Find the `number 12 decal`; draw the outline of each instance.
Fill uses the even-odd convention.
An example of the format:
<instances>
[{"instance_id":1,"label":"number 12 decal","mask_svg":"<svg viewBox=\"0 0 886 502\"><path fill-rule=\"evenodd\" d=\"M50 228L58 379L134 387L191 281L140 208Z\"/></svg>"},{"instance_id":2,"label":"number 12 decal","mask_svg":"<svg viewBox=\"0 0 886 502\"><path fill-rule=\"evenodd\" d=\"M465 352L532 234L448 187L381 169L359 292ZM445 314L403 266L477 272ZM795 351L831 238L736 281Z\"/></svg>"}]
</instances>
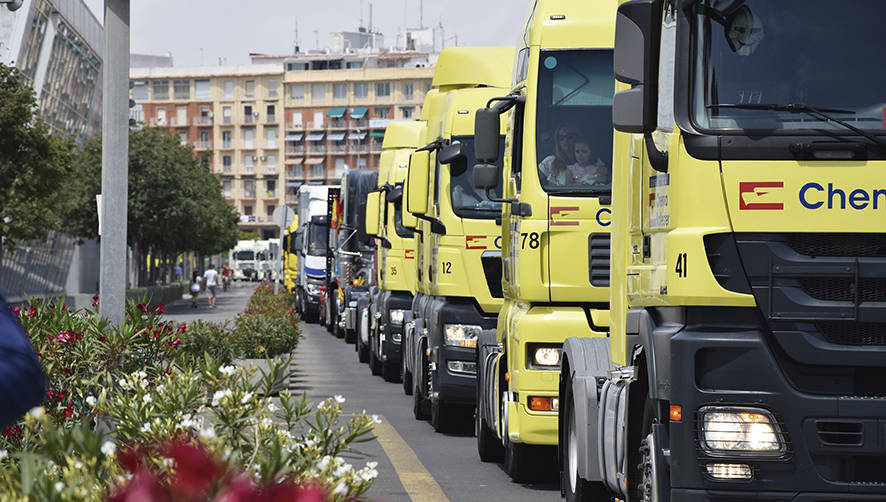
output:
<instances>
[{"instance_id":1,"label":"number 12 decal","mask_svg":"<svg viewBox=\"0 0 886 502\"><path fill-rule=\"evenodd\" d=\"M687 277L688 273L687 264L687 253L678 253L676 264L675 271L678 277L683 278Z\"/></svg>"}]
</instances>

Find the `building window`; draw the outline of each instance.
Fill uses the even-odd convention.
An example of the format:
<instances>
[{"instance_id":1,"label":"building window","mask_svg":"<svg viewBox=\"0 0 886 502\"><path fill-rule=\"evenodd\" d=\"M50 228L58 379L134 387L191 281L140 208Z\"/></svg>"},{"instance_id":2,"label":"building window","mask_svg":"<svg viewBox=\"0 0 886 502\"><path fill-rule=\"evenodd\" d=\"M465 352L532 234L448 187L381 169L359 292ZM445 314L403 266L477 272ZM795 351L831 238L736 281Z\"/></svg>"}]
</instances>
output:
<instances>
[{"instance_id":1,"label":"building window","mask_svg":"<svg viewBox=\"0 0 886 502\"><path fill-rule=\"evenodd\" d=\"M183 146L187 144L187 133L185 132L179 132L178 135L180 143Z\"/></svg>"},{"instance_id":2,"label":"building window","mask_svg":"<svg viewBox=\"0 0 886 502\"><path fill-rule=\"evenodd\" d=\"M232 148L232 131L222 131L222 134L223 148Z\"/></svg>"},{"instance_id":3,"label":"building window","mask_svg":"<svg viewBox=\"0 0 886 502\"><path fill-rule=\"evenodd\" d=\"M223 172L226 174L231 174L232 172L232 156L228 155L223 155L222 158Z\"/></svg>"},{"instance_id":4,"label":"building window","mask_svg":"<svg viewBox=\"0 0 886 502\"><path fill-rule=\"evenodd\" d=\"M304 100L305 94L305 86L302 84L294 84L290 86L290 97L294 100Z\"/></svg>"},{"instance_id":5,"label":"building window","mask_svg":"<svg viewBox=\"0 0 886 502\"><path fill-rule=\"evenodd\" d=\"M149 99L149 95L148 82L144 81L134 81L133 84L132 96L133 100L138 101L146 101Z\"/></svg>"},{"instance_id":6,"label":"building window","mask_svg":"<svg viewBox=\"0 0 886 502\"><path fill-rule=\"evenodd\" d=\"M411 119L413 116L413 107L401 107L402 118L405 119Z\"/></svg>"},{"instance_id":7,"label":"building window","mask_svg":"<svg viewBox=\"0 0 886 502\"><path fill-rule=\"evenodd\" d=\"M251 80L247 80L245 83L245 97L248 98L254 98L255 96L255 81Z\"/></svg>"},{"instance_id":8,"label":"building window","mask_svg":"<svg viewBox=\"0 0 886 502\"><path fill-rule=\"evenodd\" d=\"M153 80L152 83L152 91L154 100L169 100L169 80Z\"/></svg>"},{"instance_id":9,"label":"building window","mask_svg":"<svg viewBox=\"0 0 886 502\"><path fill-rule=\"evenodd\" d=\"M312 177L319 178L321 178L325 176L324 169L322 165L323 164L316 164L313 166L312 173Z\"/></svg>"},{"instance_id":10,"label":"building window","mask_svg":"<svg viewBox=\"0 0 886 502\"><path fill-rule=\"evenodd\" d=\"M404 99L409 100L413 100L414 98L414 84L410 83L406 83L404 86Z\"/></svg>"},{"instance_id":11,"label":"building window","mask_svg":"<svg viewBox=\"0 0 886 502\"><path fill-rule=\"evenodd\" d=\"M266 156L266 166L268 170L268 171L273 172L276 170L277 156L273 154L270 154Z\"/></svg>"},{"instance_id":12,"label":"building window","mask_svg":"<svg viewBox=\"0 0 886 502\"><path fill-rule=\"evenodd\" d=\"M267 95L270 98L278 98L278 93L279 81L275 79L270 79L272 80L268 80Z\"/></svg>"},{"instance_id":13,"label":"building window","mask_svg":"<svg viewBox=\"0 0 886 502\"><path fill-rule=\"evenodd\" d=\"M325 99L326 84L312 84L312 99L316 100L320 100Z\"/></svg>"},{"instance_id":14,"label":"building window","mask_svg":"<svg viewBox=\"0 0 886 502\"><path fill-rule=\"evenodd\" d=\"M230 106L224 106L223 109L223 123L226 124L231 124L232 122L232 107Z\"/></svg>"},{"instance_id":15,"label":"building window","mask_svg":"<svg viewBox=\"0 0 886 502\"><path fill-rule=\"evenodd\" d=\"M232 180L224 180L223 183L223 194L225 198L231 198L232 196L232 192L233 184Z\"/></svg>"},{"instance_id":16,"label":"building window","mask_svg":"<svg viewBox=\"0 0 886 502\"><path fill-rule=\"evenodd\" d=\"M251 128L247 129L243 129L244 137L244 148L250 149L254 148L254 142L255 130Z\"/></svg>"},{"instance_id":17,"label":"building window","mask_svg":"<svg viewBox=\"0 0 886 502\"><path fill-rule=\"evenodd\" d=\"M276 210L276 206L273 204L269 204L267 205L266 206L266 213L268 220L272 219L274 211Z\"/></svg>"},{"instance_id":18,"label":"building window","mask_svg":"<svg viewBox=\"0 0 886 502\"><path fill-rule=\"evenodd\" d=\"M209 148L210 140L209 131L200 131L200 139L202 148Z\"/></svg>"},{"instance_id":19,"label":"building window","mask_svg":"<svg viewBox=\"0 0 886 502\"><path fill-rule=\"evenodd\" d=\"M224 84L224 97L229 99L234 97L234 82L232 81L225 81Z\"/></svg>"},{"instance_id":20,"label":"building window","mask_svg":"<svg viewBox=\"0 0 886 502\"><path fill-rule=\"evenodd\" d=\"M253 209L251 205L243 205L244 216L252 216ZM247 180L244 184L244 193L248 193L248 188L251 184L251 181ZM254 185L252 185L252 194L251 198L254 198ZM246 196L249 197L249 195Z\"/></svg>"},{"instance_id":21,"label":"building window","mask_svg":"<svg viewBox=\"0 0 886 502\"><path fill-rule=\"evenodd\" d=\"M292 114L292 125L296 127L302 127L303 123L302 112L298 111L293 111Z\"/></svg>"},{"instance_id":22,"label":"building window","mask_svg":"<svg viewBox=\"0 0 886 502\"><path fill-rule=\"evenodd\" d=\"M336 99L345 99L347 96L347 84L342 83L338 83L333 85L333 97Z\"/></svg>"},{"instance_id":23,"label":"building window","mask_svg":"<svg viewBox=\"0 0 886 502\"><path fill-rule=\"evenodd\" d=\"M390 97L390 82L377 82L375 86L376 88L376 97Z\"/></svg>"},{"instance_id":24,"label":"building window","mask_svg":"<svg viewBox=\"0 0 886 502\"><path fill-rule=\"evenodd\" d=\"M181 126L187 126L187 107L183 106L176 107L176 120L174 125Z\"/></svg>"},{"instance_id":25,"label":"building window","mask_svg":"<svg viewBox=\"0 0 886 502\"><path fill-rule=\"evenodd\" d=\"M277 148L277 132L276 128L265 128L266 140L266 148Z\"/></svg>"},{"instance_id":26,"label":"building window","mask_svg":"<svg viewBox=\"0 0 886 502\"><path fill-rule=\"evenodd\" d=\"M388 119L389 109L387 108L376 108L376 118L381 119Z\"/></svg>"},{"instance_id":27,"label":"building window","mask_svg":"<svg viewBox=\"0 0 886 502\"><path fill-rule=\"evenodd\" d=\"M354 98L368 98L368 91L369 87L368 83L364 82L358 82L354 84Z\"/></svg>"},{"instance_id":28,"label":"building window","mask_svg":"<svg viewBox=\"0 0 886 502\"><path fill-rule=\"evenodd\" d=\"M156 112L156 125L163 126L167 125L167 116L165 108L159 108Z\"/></svg>"},{"instance_id":29,"label":"building window","mask_svg":"<svg viewBox=\"0 0 886 502\"><path fill-rule=\"evenodd\" d=\"M318 128L323 127L325 113L322 111L315 111L314 114L314 120L313 127Z\"/></svg>"},{"instance_id":30,"label":"building window","mask_svg":"<svg viewBox=\"0 0 886 502\"><path fill-rule=\"evenodd\" d=\"M207 79L199 79L194 81L195 87L195 99L211 99L210 81Z\"/></svg>"},{"instance_id":31,"label":"building window","mask_svg":"<svg viewBox=\"0 0 886 502\"><path fill-rule=\"evenodd\" d=\"M362 69L363 67L363 62L361 61L354 61L350 62L347 62L346 65L348 69Z\"/></svg>"},{"instance_id":32,"label":"building window","mask_svg":"<svg viewBox=\"0 0 886 502\"><path fill-rule=\"evenodd\" d=\"M254 155L249 154L245 154L244 157L244 171L243 169L244 174L254 174Z\"/></svg>"},{"instance_id":33,"label":"building window","mask_svg":"<svg viewBox=\"0 0 886 502\"><path fill-rule=\"evenodd\" d=\"M264 194L268 197L275 197L276 195L276 180L266 180L266 194Z\"/></svg>"},{"instance_id":34,"label":"building window","mask_svg":"<svg viewBox=\"0 0 886 502\"><path fill-rule=\"evenodd\" d=\"M190 80L174 80L173 85L174 99L179 100L187 100L191 99L191 95L190 91L191 89Z\"/></svg>"}]
</instances>

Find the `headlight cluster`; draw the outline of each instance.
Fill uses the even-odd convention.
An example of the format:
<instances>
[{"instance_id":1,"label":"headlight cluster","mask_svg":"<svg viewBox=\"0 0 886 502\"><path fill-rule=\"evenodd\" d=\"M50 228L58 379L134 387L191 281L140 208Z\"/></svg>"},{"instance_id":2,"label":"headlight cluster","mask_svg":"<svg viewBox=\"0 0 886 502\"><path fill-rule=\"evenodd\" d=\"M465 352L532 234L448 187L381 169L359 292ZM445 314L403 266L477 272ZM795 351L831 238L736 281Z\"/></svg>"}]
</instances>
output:
<instances>
[{"instance_id":1,"label":"headlight cluster","mask_svg":"<svg viewBox=\"0 0 886 502\"><path fill-rule=\"evenodd\" d=\"M312 283L307 283L306 288L308 294L314 296L318 295L326 288L322 288L321 285L316 284Z\"/></svg>"},{"instance_id":2,"label":"headlight cluster","mask_svg":"<svg viewBox=\"0 0 886 502\"><path fill-rule=\"evenodd\" d=\"M703 407L699 410L700 416L702 447L710 453L734 453L778 455L784 452L785 446L775 420L769 412L756 408Z\"/></svg>"},{"instance_id":3,"label":"headlight cluster","mask_svg":"<svg viewBox=\"0 0 886 502\"><path fill-rule=\"evenodd\" d=\"M480 326L475 325L453 324L444 324L444 340L446 345L470 348L476 347L478 337L482 329Z\"/></svg>"},{"instance_id":4,"label":"headlight cluster","mask_svg":"<svg viewBox=\"0 0 886 502\"><path fill-rule=\"evenodd\" d=\"M555 369L560 368L562 347L556 345L528 344L527 349L527 364L529 368L540 369Z\"/></svg>"},{"instance_id":5,"label":"headlight cluster","mask_svg":"<svg viewBox=\"0 0 886 502\"><path fill-rule=\"evenodd\" d=\"M389 309L389 322L398 325L402 323L404 319L405 315L405 311L401 309Z\"/></svg>"}]
</instances>

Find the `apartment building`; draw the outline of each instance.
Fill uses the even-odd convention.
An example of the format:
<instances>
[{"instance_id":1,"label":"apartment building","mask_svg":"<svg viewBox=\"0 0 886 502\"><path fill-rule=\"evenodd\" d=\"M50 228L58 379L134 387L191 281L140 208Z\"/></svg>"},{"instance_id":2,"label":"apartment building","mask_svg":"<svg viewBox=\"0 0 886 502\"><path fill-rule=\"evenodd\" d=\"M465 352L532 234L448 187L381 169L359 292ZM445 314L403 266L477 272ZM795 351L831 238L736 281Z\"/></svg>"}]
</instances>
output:
<instances>
[{"instance_id":1,"label":"apartment building","mask_svg":"<svg viewBox=\"0 0 886 502\"><path fill-rule=\"evenodd\" d=\"M430 85L433 71L426 54L392 52L367 55L299 55L288 57L254 56L252 65L187 68L132 68L131 73L133 99L137 102L137 114L144 126L169 128L186 144L191 145L203 164L219 177L225 195L241 213L241 230L258 231L264 239L276 236L278 231L270 217L279 205L295 203L295 191L303 183L336 184L346 167L377 168L384 130L390 120L406 120L418 118L420 106Z\"/></svg>"}]
</instances>

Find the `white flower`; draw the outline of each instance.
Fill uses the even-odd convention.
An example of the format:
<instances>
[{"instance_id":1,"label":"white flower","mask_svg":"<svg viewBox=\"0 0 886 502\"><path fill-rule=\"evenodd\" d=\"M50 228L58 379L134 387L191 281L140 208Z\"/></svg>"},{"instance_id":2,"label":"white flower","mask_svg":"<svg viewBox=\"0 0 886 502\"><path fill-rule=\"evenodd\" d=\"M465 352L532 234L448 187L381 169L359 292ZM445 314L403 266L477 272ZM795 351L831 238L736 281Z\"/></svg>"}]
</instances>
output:
<instances>
[{"instance_id":1,"label":"white flower","mask_svg":"<svg viewBox=\"0 0 886 502\"><path fill-rule=\"evenodd\" d=\"M43 406L39 406L32 408L28 413L36 419L38 420L44 416L45 412Z\"/></svg>"},{"instance_id":2,"label":"white flower","mask_svg":"<svg viewBox=\"0 0 886 502\"><path fill-rule=\"evenodd\" d=\"M277 409L278 409L276 405L272 403L269 403L268 406L268 410L273 413L277 411Z\"/></svg>"},{"instance_id":3,"label":"white flower","mask_svg":"<svg viewBox=\"0 0 886 502\"><path fill-rule=\"evenodd\" d=\"M253 393L251 392L247 392L241 399L241 404L245 404L253 397Z\"/></svg>"},{"instance_id":4,"label":"white flower","mask_svg":"<svg viewBox=\"0 0 886 502\"><path fill-rule=\"evenodd\" d=\"M338 404L342 404L347 400L341 395L335 395L334 398L335 402L340 403Z\"/></svg>"},{"instance_id":5,"label":"white flower","mask_svg":"<svg viewBox=\"0 0 886 502\"><path fill-rule=\"evenodd\" d=\"M141 387L143 388L147 388L150 384L150 382L146 379L142 379L140 383Z\"/></svg>"},{"instance_id":6,"label":"white flower","mask_svg":"<svg viewBox=\"0 0 886 502\"><path fill-rule=\"evenodd\" d=\"M121 378L118 382L119 386L125 390L129 390L132 388L128 381L125 381L127 380Z\"/></svg>"},{"instance_id":7,"label":"white flower","mask_svg":"<svg viewBox=\"0 0 886 502\"><path fill-rule=\"evenodd\" d=\"M166 390L165 387L165 385L161 384L157 386L156 389L158 392L162 392Z\"/></svg>"},{"instance_id":8,"label":"white flower","mask_svg":"<svg viewBox=\"0 0 886 502\"><path fill-rule=\"evenodd\" d=\"M150 423L146 423L142 426L141 431L141 432L148 433L150 433L152 429L151 425Z\"/></svg>"},{"instance_id":9,"label":"white flower","mask_svg":"<svg viewBox=\"0 0 886 502\"><path fill-rule=\"evenodd\" d=\"M136 374L139 379L146 379L147 375L147 373L143 371L138 371Z\"/></svg>"},{"instance_id":10,"label":"white flower","mask_svg":"<svg viewBox=\"0 0 886 502\"><path fill-rule=\"evenodd\" d=\"M59 481L54 484L54 486L55 490L60 493L61 492L63 491L65 484L60 481Z\"/></svg>"},{"instance_id":11,"label":"white flower","mask_svg":"<svg viewBox=\"0 0 886 502\"><path fill-rule=\"evenodd\" d=\"M83 466L82 462L78 461L76 461L74 465L75 469L81 469Z\"/></svg>"},{"instance_id":12,"label":"white flower","mask_svg":"<svg viewBox=\"0 0 886 502\"><path fill-rule=\"evenodd\" d=\"M378 462L372 461L368 462L367 461L366 467L371 470L371 469L375 469L378 465Z\"/></svg>"},{"instance_id":13,"label":"white flower","mask_svg":"<svg viewBox=\"0 0 886 502\"><path fill-rule=\"evenodd\" d=\"M162 465L166 467L170 467L173 466L174 462L173 459L169 458L163 458L162 463Z\"/></svg>"},{"instance_id":14,"label":"white flower","mask_svg":"<svg viewBox=\"0 0 886 502\"><path fill-rule=\"evenodd\" d=\"M209 428L203 429L199 432L200 437L206 440L208 440L214 438L216 434L215 433L214 428L210 427Z\"/></svg>"},{"instance_id":15,"label":"white flower","mask_svg":"<svg viewBox=\"0 0 886 502\"><path fill-rule=\"evenodd\" d=\"M1 450L0 451L0 459L4 459L8 457L8 451L5 449Z\"/></svg>"},{"instance_id":16,"label":"white flower","mask_svg":"<svg viewBox=\"0 0 886 502\"><path fill-rule=\"evenodd\" d=\"M264 418L261 420L261 424L266 427L270 427L273 423L269 418Z\"/></svg>"},{"instance_id":17,"label":"white flower","mask_svg":"<svg viewBox=\"0 0 886 502\"><path fill-rule=\"evenodd\" d=\"M146 403L151 403L152 401L152 397L150 393L148 393L143 396L143 401Z\"/></svg>"},{"instance_id":18,"label":"white flower","mask_svg":"<svg viewBox=\"0 0 886 502\"><path fill-rule=\"evenodd\" d=\"M333 491L333 495L343 496L347 494L348 492L348 488L346 483L342 482L340 482Z\"/></svg>"},{"instance_id":19,"label":"white flower","mask_svg":"<svg viewBox=\"0 0 886 502\"><path fill-rule=\"evenodd\" d=\"M86 399L87 404L91 407L94 407L97 401L95 397L91 395L86 398Z\"/></svg>"},{"instance_id":20,"label":"white flower","mask_svg":"<svg viewBox=\"0 0 886 502\"><path fill-rule=\"evenodd\" d=\"M322 411L327 409L327 405L326 401L322 401L317 404L317 409Z\"/></svg>"},{"instance_id":21,"label":"white flower","mask_svg":"<svg viewBox=\"0 0 886 502\"><path fill-rule=\"evenodd\" d=\"M110 441L105 441L101 447L101 451L104 455L109 456L113 455L116 451L116 447L114 443Z\"/></svg>"},{"instance_id":22,"label":"white flower","mask_svg":"<svg viewBox=\"0 0 886 502\"><path fill-rule=\"evenodd\" d=\"M371 417L373 422L377 424L381 424L382 422L378 415L372 415Z\"/></svg>"},{"instance_id":23,"label":"white flower","mask_svg":"<svg viewBox=\"0 0 886 502\"><path fill-rule=\"evenodd\" d=\"M369 482L375 479L378 475L378 471L374 469L365 469L360 472L360 477L364 482Z\"/></svg>"},{"instance_id":24,"label":"white flower","mask_svg":"<svg viewBox=\"0 0 886 502\"><path fill-rule=\"evenodd\" d=\"M325 470L328 466L332 459L333 458L328 455L323 457L317 465L318 470Z\"/></svg>"},{"instance_id":25,"label":"white flower","mask_svg":"<svg viewBox=\"0 0 886 502\"><path fill-rule=\"evenodd\" d=\"M219 368L219 372L224 375L232 375L234 374L236 370L235 366L230 365L226 366L225 367L224 365Z\"/></svg>"},{"instance_id":26,"label":"white flower","mask_svg":"<svg viewBox=\"0 0 886 502\"><path fill-rule=\"evenodd\" d=\"M225 389L223 390L217 391L213 394L212 401L212 405L217 406L226 398L232 396L233 392L229 389Z\"/></svg>"}]
</instances>

